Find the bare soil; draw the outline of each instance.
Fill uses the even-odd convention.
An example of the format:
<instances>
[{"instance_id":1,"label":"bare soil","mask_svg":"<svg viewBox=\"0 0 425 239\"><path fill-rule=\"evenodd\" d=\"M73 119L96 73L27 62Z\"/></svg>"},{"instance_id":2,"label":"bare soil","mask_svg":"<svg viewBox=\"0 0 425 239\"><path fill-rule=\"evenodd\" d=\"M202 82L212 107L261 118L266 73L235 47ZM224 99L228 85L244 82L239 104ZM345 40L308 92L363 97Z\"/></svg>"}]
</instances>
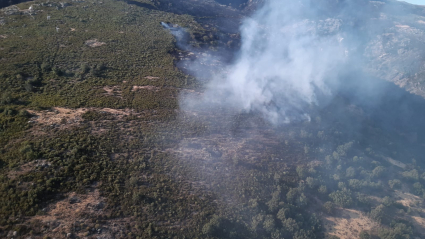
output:
<instances>
[{"instance_id":1,"label":"bare soil","mask_svg":"<svg viewBox=\"0 0 425 239\"><path fill-rule=\"evenodd\" d=\"M96 39L91 39L93 40L88 40L84 43L88 46L91 47L99 47L106 44L105 42L101 42Z\"/></svg>"},{"instance_id":2,"label":"bare soil","mask_svg":"<svg viewBox=\"0 0 425 239\"><path fill-rule=\"evenodd\" d=\"M133 92L139 90L144 89L154 91L159 91L160 89L160 87L158 87L150 85L145 85L147 86L133 86L132 89Z\"/></svg>"},{"instance_id":3,"label":"bare soil","mask_svg":"<svg viewBox=\"0 0 425 239\"><path fill-rule=\"evenodd\" d=\"M339 209L337 213L338 216L328 216L324 217L324 224L326 233L328 238L332 235L337 236L341 239L357 239L360 232L364 230L368 231L378 226L378 224L366 216L361 212L357 210L351 209Z\"/></svg>"},{"instance_id":4,"label":"bare soil","mask_svg":"<svg viewBox=\"0 0 425 239\"><path fill-rule=\"evenodd\" d=\"M83 114L90 110L109 113L113 116L115 120L122 120L126 116L133 114L134 115L139 115L133 111L135 110L127 109L96 108L82 108L74 109L59 107L55 107L50 110L41 111L29 110L27 111L34 116L28 121L34 125L30 130L33 135L43 135L47 134L49 128L50 129L68 130L79 126L84 120L82 117ZM94 131L96 131L92 133L101 133L103 129L99 129L93 126Z\"/></svg>"},{"instance_id":5,"label":"bare soil","mask_svg":"<svg viewBox=\"0 0 425 239\"><path fill-rule=\"evenodd\" d=\"M61 238L70 237L71 235L83 238L92 235L96 235L96 238L119 238L125 236L120 233L131 220L127 218L116 219L107 221L106 224L96 224L88 218L95 218L105 214L106 203L104 198L96 188L92 188L87 194L78 194L74 192L67 194L65 198L54 203L43 209L45 214L32 217L28 219L30 223L39 224L42 229L43 227L43 236L35 236L32 238L44 238L47 236L54 238Z\"/></svg>"},{"instance_id":6,"label":"bare soil","mask_svg":"<svg viewBox=\"0 0 425 239\"><path fill-rule=\"evenodd\" d=\"M122 98L122 91L120 87L118 86L105 86L102 88L105 92L105 95L119 97L117 98Z\"/></svg>"},{"instance_id":7,"label":"bare soil","mask_svg":"<svg viewBox=\"0 0 425 239\"><path fill-rule=\"evenodd\" d=\"M417 231L424 235L425 235L425 211L423 203L423 201L420 197L407 192L396 190L394 194L395 194L394 197L397 201L396 202L400 203L406 207L410 208L410 213L406 214L406 218L405 219L411 222L414 226Z\"/></svg>"},{"instance_id":8,"label":"bare soil","mask_svg":"<svg viewBox=\"0 0 425 239\"><path fill-rule=\"evenodd\" d=\"M36 160L22 165L18 168L14 170L9 171L7 175L11 180L13 180L22 175L24 175L32 171L38 166L44 166L48 163L47 162L46 160Z\"/></svg>"}]
</instances>

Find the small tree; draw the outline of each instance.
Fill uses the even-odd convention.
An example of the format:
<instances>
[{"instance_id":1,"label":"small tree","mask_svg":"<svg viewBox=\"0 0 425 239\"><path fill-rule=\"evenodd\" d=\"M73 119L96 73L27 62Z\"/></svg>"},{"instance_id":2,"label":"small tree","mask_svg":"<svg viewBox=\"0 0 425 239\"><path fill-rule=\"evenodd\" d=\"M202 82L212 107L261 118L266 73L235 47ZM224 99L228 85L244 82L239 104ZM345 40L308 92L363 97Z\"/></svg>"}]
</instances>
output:
<instances>
[{"instance_id":1,"label":"small tree","mask_svg":"<svg viewBox=\"0 0 425 239\"><path fill-rule=\"evenodd\" d=\"M346 169L346 176L347 178L351 178L355 177L356 173L354 168L352 167L350 167Z\"/></svg>"},{"instance_id":2,"label":"small tree","mask_svg":"<svg viewBox=\"0 0 425 239\"><path fill-rule=\"evenodd\" d=\"M402 173L403 177L404 177L412 181L416 181L419 180L419 174L417 170L415 169L414 169L410 171L406 171Z\"/></svg>"},{"instance_id":3,"label":"small tree","mask_svg":"<svg viewBox=\"0 0 425 239\"><path fill-rule=\"evenodd\" d=\"M277 218L283 222L284 221L288 218L289 218L290 213L290 209L288 208L283 208L279 210L277 214Z\"/></svg>"},{"instance_id":4,"label":"small tree","mask_svg":"<svg viewBox=\"0 0 425 239\"><path fill-rule=\"evenodd\" d=\"M307 177L305 181L306 181L306 182L309 187L309 188L313 189L317 187L318 185L318 181L315 179L311 177Z\"/></svg>"},{"instance_id":5,"label":"small tree","mask_svg":"<svg viewBox=\"0 0 425 239\"><path fill-rule=\"evenodd\" d=\"M351 195L351 191L349 190L337 190L339 191L332 192L329 196L333 201L336 205L343 207L348 207L352 205L353 203L353 201Z\"/></svg>"},{"instance_id":6,"label":"small tree","mask_svg":"<svg viewBox=\"0 0 425 239\"><path fill-rule=\"evenodd\" d=\"M359 239L372 239L372 238L369 234L369 233L365 231L361 231L363 232L360 232L359 237Z\"/></svg>"},{"instance_id":7,"label":"small tree","mask_svg":"<svg viewBox=\"0 0 425 239\"><path fill-rule=\"evenodd\" d=\"M43 62L40 67L42 70L42 71L47 72L51 70L51 67L49 63L45 62Z\"/></svg>"},{"instance_id":8,"label":"small tree","mask_svg":"<svg viewBox=\"0 0 425 239\"><path fill-rule=\"evenodd\" d=\"M401 181L397 179L393 179L395 180L390 180L389 179L388 184L391 189L399 189L401 186Z\"/></svg>"},{"instance_id":9,"label":"small tree","mask_svg":"<svg viewBox=\"0 0 425 239\"><path fill-rule=\"evenodd\" d=\"M329 201L325 203L324 203L322 207L324 212L327 214L331 215L334 214L335 208L333 203Z\"/></svg>"},{"instance_id":10,"label":"small tree","mask_svg":"<svg viewBox=\"0 0 425 239\"><path fill-rule=\"evenodd\" d=\"M372 172L372 177L378 178L378 177L382 176L382 175L386 170L386 168L382 166L377 166Z\"/></svg>"},{"instance_id":11,"label":"small tree","mask_svg":"<svg viewBox=\"0 0 425 239\"><path fill-rule=\"evenodd\" d=\"M381 204L371 211L370 214L369 214L372 219L380 223L381 223L385 215L385 206Z\"/></svg>"},{"instance_id":12,"label":"small tree","mask_svg":"<svg viewBox=\"0 0 425 239\"><path fill-rule=\"evenodd\" d=\"M267 215L265 218L264 222L263 223L263 227L267 232L271 232L275 230L275 220L272 215Z\"/></svg>"},{"instance_id":13,"label":"small tree","mask_svg":"<svg viewBox=\"0 0 425 239\"><path fill-rule=\"evenodd\" d=\"M302 166L297 166L296 171L299 177L301 178L305 178L307 175L307 170Z\"/></svg>"},{"instance_id":14,"label":"small tree","mask_svg":"<svg viewBox=\"0 0 425 239\"><path fill-rule=\"evenodd\" d=\"M322 194L326 194L327 192L327 187L325 185L321 185L318 190L319 193Z\"/></svg>"},{"instance_id":15,"label":"small tree","mask_svg":"<svg viewBox=\"0 0 425 239\"><path fill-rule=\"evenodd\" d=\"M214 215L209 222L204 225L202 229L202 232L206 235L216 236L218 237L222 234L223 220L222 218L216 215Z\"/></svg>"}]
</instances>

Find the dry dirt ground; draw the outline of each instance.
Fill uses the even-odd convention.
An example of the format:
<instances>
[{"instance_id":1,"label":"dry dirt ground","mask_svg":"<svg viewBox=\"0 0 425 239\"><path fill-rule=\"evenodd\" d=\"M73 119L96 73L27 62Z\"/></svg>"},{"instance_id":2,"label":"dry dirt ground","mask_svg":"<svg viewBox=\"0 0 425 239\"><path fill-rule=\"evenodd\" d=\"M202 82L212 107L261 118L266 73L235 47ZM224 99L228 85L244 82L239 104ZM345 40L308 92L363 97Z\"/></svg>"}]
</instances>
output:
<instances>
[{"instance_id":1,"label":"dry dirt ground","mask_svg":"<svg viewBox=\"0 0 425 239\"><path fill-rule=\"evenodd\" d=\"M82 115L88 111L93 110L101 112L106 112L111 114L117 119L122 119L122 117L127 116L133 114L133 110L127 109L96 108L84 108L72 109L59 107L55 107L51 110L39 111L32 110L28 110L29 113L33 115L30 121L33 125L32 131L43 134L42 128L46 127L54 127L58 128L62 130L71 128L80 124L83 120Z\"/></svg>"},{"instance_id":2,"label":"dry dirt ground","mask_svg":"<svg viewBox=\"0 0 425 239\"><path fill-rule=\"evenodd\" d=\"M380 227L378 224L369 218L363 213L357 210L351 209L338 209L337 216L327 216L323 217L324 221L325 231L328 239L331 235L337 236L341 239L356 239L361 231L373 231ZM393 196L397 203L400 203L409 208L411 212L407 214L405 219L411 222L417 231L425 236L425 210L423 206L423 200L419 197L408 192L400 190L396 190Z\"/></svg>"},{"instance_id":3,"label":"dry dirt ground","mask_svg":"<svg viewBox=\"0 0 425 239\"><path fill-rule=\"evenodd\" d=\"M425 235L425 212L423 200L419 197L410 193L403 191L396 190L394 194L394 198L396 199L396 202L400 203L405 206L410 208L410 213L406 214L407 218L406 219L410 221L418 231L424 235Z\"/></svg>"},{"instance_id":4,"label":"dry dirt ground","mask_svg":"<svg viewBox=\"0 0 425 239\"><path fill-rule=\"evenodd\" d=\"M106 44L105 42L100 42L96 39L91 39L93 40L88 40L84 43L88 46L91 47L99 47Z\"/></svg>"},{"instance_id":5,"label":"dry dirt ground","mask_svg":"<svg viewBox=\"0 0 425 239\"><path fill-rule=\"evenodd\" d=\"M362 212L356 210L350 209L339 209L337 213L339 215L335 217L328 216L324 217L324 224L326 233L328 237L332 235L338 236L341 239L357 239L360 232L364 230L368 231L379 225L374 222L363 214Z\"/></svg>"},{"instance_id":6,"label":"dry dirt ground","mask_svg":"<svg viewBox=\"0 0 425 239\"><path fill-rule=\"evenodd\" d=\"M32 171L37 167L44 167L49 166L49 163L45 160L36 160L24 164L22 165L18 168L14 170L9 171L7 175L12 181L21 175L23 175L27 174Z\"/></svg>"},{"instance_id":7,"label":"dry dirt ground","mask_svg":"<svg viewBox=\"0 0 425 239\"><path fill-rule=\"evenodd\" d=\"M406 168L406 165L403 163L399 161L393 159L389 157L386 157L382 156L383 158L384 159L393 165L401 168L404 169Z\"/></svg>"},{"instance_id":8,"label":"dry dirt ground","mask_svg":"<svg viewBox=\"0 0 425 239\"><path fill-rule=\"evenodd\" d=\"M132 91L136 91L140 89L144 89L154 91L159 91L160 89L160 87L153 86L149 85L143 86L136 86L136 85L132 87Z\"/></svg>"},{"instance_id":9,"label":"dry dirt ground","mask_svg":"<svg viewBox=\"0 0 425 239\"><path fill-rule=\"evenodd\" d=\"M97 224L89 219L87 218L95 218L104 214L104 209L106 206L105 198L101 196L99 190L94 187L90 188L86 194L78 194L74 192L66 194L64 199L61 200L49 205L43 209L44 215L39 215L28 218L29 223L38 225L43 231L43 236L33 236L32 239L44 238L47 236L54 238L71 238L75 236L82 238L86 237L90 235L94 235L98 238L121 238L125 236L120 232L124 231L125 227L131 220L130 218L108 220L106 224Z\"/></svg>"},{"instance_id":10,"label":"dry dirt ground","mask_svg":"<svg viewBox=\"0 0 425 239\"><path fill-rule=\"evenodd\" d=\"M105 95L111 96L115 96L119 98L122 98L122 91L119 86L104 86L103 89L105 91Z\"/></svg>"}]
</instances>

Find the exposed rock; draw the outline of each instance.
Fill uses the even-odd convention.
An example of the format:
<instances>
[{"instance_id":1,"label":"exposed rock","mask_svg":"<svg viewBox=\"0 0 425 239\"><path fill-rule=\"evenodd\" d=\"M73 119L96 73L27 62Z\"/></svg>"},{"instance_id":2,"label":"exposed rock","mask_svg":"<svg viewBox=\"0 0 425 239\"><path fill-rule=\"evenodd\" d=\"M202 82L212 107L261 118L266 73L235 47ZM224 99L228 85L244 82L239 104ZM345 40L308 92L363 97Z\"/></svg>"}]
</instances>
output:
<instances>
[{"instance_id":1,"label":"exposed rock","mask_svg":"<svg viewBox=\"0 0 425 239\"><path fill-rule=\"evenodd\" d=\"M94 207L95 210L99 210L103 209L105 205L104 204L103 202L98 202L100 203L97 203Z\"/></svg>"},{"instance_id":2,"label":"exposed rock","mask_svg":"<svg viewBox=\"0 0 425 239\"><path fill-rule=\"evenodd\" d=\"M105 42L100 42L96 39L91 39L93 40L88 40L84 43L88 46L91 47L99 47L106 44Z\"/></svg>"},{"instance_id":3,"label":"exposed rock","mask_svg":"<svg viewBox=\"0 0 425 239\"><path fill-rule=\"evenodd\" d=\"M16 237L18 235L17 231L9 231L7 235L8 238Z\"/></svg>"},{"instance_id":4,"label":"exposed rock","mask_svg":"<svg viewBox=\"0 0 425 239\"><path fill-rule=\"evenodd\" d=\"M69 198L69 203L72 204L81 202L82 201L78 198L76 197L73 197Z\"/></svg>"},{"instance_id":5,"label":"exposed rock","mask_svg":"<svg viewBox=\"0 0 425 239\"><path fill-rule=\"evenodd\" d=\"M65 8L71 5L69 3L61 2L60 5L61 8Z\"/></svg>"},{"instance_id":6,"label":"exposed rock","mask_svg":"<svg viewBox=\"0 0 425 239\"><path fill-rule=\"evenodd\" d=\"M16 5L12 5L12 6L1 9L2 12L6 15L17 15L21 14L20 10Z\"/></svg>"}]
</instances>

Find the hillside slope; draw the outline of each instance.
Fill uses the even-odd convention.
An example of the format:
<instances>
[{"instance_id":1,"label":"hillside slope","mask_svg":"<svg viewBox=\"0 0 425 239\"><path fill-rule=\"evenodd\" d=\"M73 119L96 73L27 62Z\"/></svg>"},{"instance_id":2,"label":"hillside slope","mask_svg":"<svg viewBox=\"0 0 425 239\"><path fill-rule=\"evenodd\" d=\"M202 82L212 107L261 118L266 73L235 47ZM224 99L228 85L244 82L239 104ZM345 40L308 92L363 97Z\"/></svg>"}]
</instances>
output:
<instances>
[{"instance_id":1,"label":"hillside slope","mask_svg":"<svg viewBox=\"0 0 425 239\"><path fill-rule=\"evenodd\" d=\"M351 238L373 236L380 238L411 238L424 236L425 225L423 199L425 194L424 147L425 134L423 100L385 81L393 82L410 92L424 97L420 84L423 65L423 8L392 1L358 1L355 6L367 19L345 14L343 1L320 1L329 4L316 19L310 19L317 31L326 34L357 35L364 41L351 47L349 54L361 58L364 64L354 67L353 74L344 81L348 91L337 94L324 105L310 105L306 110L312 120L276 126L271 124L257 113L207 108L189 111L181 107L180 100L188 96L201 97L210 76L223 70L240 47L239 25L264 1L147 1L86 0L44 1L37 0L0 9L0 238L333 238ZM364 87L355 84L359 78L374 79L377 88L386 88L385 95L377 100L375 108L363 102L376 99L372 88L366 101L354 93L364 91ZM201 59L205 78L196 79L187 67ZM173 33L181 28L185 29L185 48ZM202 61L203 57L220 54L216 61Z\"/></svg>"}]
</instances>

